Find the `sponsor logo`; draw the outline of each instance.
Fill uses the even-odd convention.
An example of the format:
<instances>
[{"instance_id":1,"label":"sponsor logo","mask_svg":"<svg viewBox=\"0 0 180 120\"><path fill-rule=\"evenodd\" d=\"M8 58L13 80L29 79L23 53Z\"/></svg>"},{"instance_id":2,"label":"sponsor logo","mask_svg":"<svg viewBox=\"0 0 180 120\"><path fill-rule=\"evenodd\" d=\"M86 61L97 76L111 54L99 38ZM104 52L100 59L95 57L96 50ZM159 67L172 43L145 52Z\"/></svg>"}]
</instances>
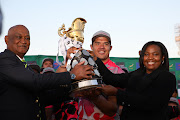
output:
<instances>
[{"instance_id":1,"label":"sponsor logo","mask_svg":"<svg viewBox=\"0 0 180 120\"><path fill-rule=\"evenodd\" d=\"M138 61L136 64L136 68L137 70L140 66Z\"/></svg>"},{"instance_id":2,"label":"sponsor logo","mask_svg":"<svg viewBox=\"0 0 180 120\"><path fill-rule=\"evenodd\" d=\"M169 67L170 70L172 70L174 66L174 64L170 64Z\"/></svg>"},{"instance_id":3,"label":"sponsor logo","mask_svg":"<svg viewBox=\"0 0 180 120\"><path fill-rule=\"evenodd\" d=\"M116 62L116 65L121 66L125 66L124 62Z\"/></svg>"},{"instance_id":4,"label":"sponsor logo","mask_svg":"<svg viewBox=\"0 0 180 120\"><path fill-rule=\"evenodd\" d=\"M30 65L37 65L36 61L27 61L27 64Z\"/></svg>"},{"instance_id":5,"label":"sponsor logo","mask_svg":"<svg viewBox=\"0 0 180 120\"><path fill-rule=\"evenodd\" d=\"M54 69L58 69L59 65L60 66L55 60L53 64L54 68ZM61 62L60 61L60 63L61 63Z\"/></svg>"},{"instance_id":6,"label":"sponsor logo","mask_svg":"<svg viewBox=\"0 0 180 120\"><path fill-rule=\"evenodd\" d=\"M180 70L180 63L176 63L176 70Z\"/></svg>"},{"instance_id":7,"label":"sponsor logo","mask_svg":"<svg viewBox=\"0 0 180 120\"><path fill-rule=\"evenodd\" d=\"M130 64L132 65L129 65L128 69L134 69L134 64Z\"/></svg>"}]
</instances>

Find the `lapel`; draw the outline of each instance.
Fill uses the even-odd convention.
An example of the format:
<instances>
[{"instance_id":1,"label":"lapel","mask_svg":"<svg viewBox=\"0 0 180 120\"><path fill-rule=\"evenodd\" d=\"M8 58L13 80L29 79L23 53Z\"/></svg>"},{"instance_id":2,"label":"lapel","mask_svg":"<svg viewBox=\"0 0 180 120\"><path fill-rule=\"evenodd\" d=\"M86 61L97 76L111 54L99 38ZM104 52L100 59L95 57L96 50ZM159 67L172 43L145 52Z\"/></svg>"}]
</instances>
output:
<instances>
[{"instance_id":1,"label":"lapel","mask_svg":"<svg viewBox=\"0 0 180 120\"><path fill-rule=\"evenodd\" d=\"M12 57L16 59L17 64L19 64L23 66L24 68L24 64L16 55L16 54L11 51L7 49L5 49L4 53L5 53L9 56L7 57ZM29 67L27 65L27 69L31 71L34 71Z\"/></svg>"},{"instance_id":2,"label":"lapel","mask_svg":"<svg viewBox=\"0 0 180 120\"><path fill-rule=\"evenodd\" d=\"M24 65L20 59L16 56L16 54L11 51L7 49L5 49L4 53L5 53L9 56L7 57L11 57L15 58L17 63L22 64L24 67Z\"/></svg>"}]
</instances>

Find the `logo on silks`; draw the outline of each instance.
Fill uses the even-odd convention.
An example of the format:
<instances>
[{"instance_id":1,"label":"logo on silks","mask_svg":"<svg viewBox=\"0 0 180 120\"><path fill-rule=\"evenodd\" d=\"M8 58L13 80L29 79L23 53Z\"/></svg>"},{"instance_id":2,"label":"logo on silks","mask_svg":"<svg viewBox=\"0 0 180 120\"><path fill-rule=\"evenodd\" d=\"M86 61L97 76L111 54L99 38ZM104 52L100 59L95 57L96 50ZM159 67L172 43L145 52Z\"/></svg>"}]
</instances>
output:
<instances>
[{"instance_id":1,"label":"logo on silks","mask_svg":"<svg viewBox=\"0 0 180 120\"><path fill-rule=\"evenodd\" d=\"M180 63L176 63L176 70L180 70Z\"/></svg>"}]
</instances>

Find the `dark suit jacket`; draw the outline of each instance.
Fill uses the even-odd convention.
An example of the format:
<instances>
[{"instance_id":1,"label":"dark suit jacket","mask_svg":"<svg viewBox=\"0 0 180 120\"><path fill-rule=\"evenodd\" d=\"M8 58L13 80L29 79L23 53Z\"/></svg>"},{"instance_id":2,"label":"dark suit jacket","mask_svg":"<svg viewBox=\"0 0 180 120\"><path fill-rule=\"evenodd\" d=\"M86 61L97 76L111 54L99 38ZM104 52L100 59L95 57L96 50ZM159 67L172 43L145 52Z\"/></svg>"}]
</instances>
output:
<instances>
[{"instance_id":1,"label":"dark suit jacket","mask_svg":"<svg viewBox=\"0 0 180 120\"><path fill-rule=\"evenodd\" d=\"M122 104L124 106L123 109L121 119L124 120L167 120L167 109L169 100L176 87L176 80L175 76L168 71L164 70L160 67L154 71L150 74L146 74L145 69L139 69L135 71L128 74L113 74L106 68L102 62L98 59L96 62L101 75L103 76L103 81L107 84L114 85L112 86L119 87L125 87L126 89L127 90L123 91L119 89L117 93L117 98L118 104Z\"/></svg>"},{"instance_id":2,"label":"dark suit jacket","mask_svg":"<svg viewBox=\"0 0 180 120\"><path fill-rule=\"evenodd\" d=\"M71 82L71 80L69 72L59 73L46 74L40 75L42 74L36 74L30 70L26 69L23 64L16 55L12 52L8 50L3 51L5 52L0 53L0 120L33 120L37 119L37 113L38 115L36 108L40 107L39 106L36 102L36 98L38 94L42 91L50 89L59 88L60 85L69 85Z\"/></svg>"}]
</instances>

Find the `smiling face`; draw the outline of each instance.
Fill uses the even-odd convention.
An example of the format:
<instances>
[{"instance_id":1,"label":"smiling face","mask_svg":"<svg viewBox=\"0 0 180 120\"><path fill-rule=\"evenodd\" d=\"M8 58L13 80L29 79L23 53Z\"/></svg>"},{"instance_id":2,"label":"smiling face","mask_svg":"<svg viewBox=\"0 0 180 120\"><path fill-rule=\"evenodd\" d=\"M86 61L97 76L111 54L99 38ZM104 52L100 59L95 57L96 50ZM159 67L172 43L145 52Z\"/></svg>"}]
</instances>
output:
<instances>
[{"instance_id":1,"label":"smiling face","mask_svg":"<svg viewBox=\"0 0 180 120\"><path fill-rule=\"evenodd\" d=\"M21 58L23 58L27 51L28 51L30 44L30 37L28 29L24 26L22 25L18 25L16 26L15 26L11 28L10 29L7 36L5 36L5 41L7 45L7 49L13 52Z\"/></svg>"},{"instance_id":2,"label":"smiling face","mask_svg":"<svg viewBox=\"0 0 180 120\"><path fill-rule=\"evenodd\" d=\"M106 62L109 58L109 54L111 49L112 49L112 45L111 47L109 40L105 37L98 37L98 39L97 37L93 43L93 45L91 45L91 49L93 50L94 55L102 60L102 62Z\"/></svg>"},{"instance_id":3,"label":"smiling face","mask_svg":"<svg viewBox=\"0 0 180 120\"><path fill-rule=\"evenodd\" d=\"M144 54L143 63L146 69L146 73L150 74L152 72L158 68L162 63L163 60L164 62L164 56L162 56L161 50L159 46L155 45L149 45L146 49Z\"/></svg>"}]
</instances>

